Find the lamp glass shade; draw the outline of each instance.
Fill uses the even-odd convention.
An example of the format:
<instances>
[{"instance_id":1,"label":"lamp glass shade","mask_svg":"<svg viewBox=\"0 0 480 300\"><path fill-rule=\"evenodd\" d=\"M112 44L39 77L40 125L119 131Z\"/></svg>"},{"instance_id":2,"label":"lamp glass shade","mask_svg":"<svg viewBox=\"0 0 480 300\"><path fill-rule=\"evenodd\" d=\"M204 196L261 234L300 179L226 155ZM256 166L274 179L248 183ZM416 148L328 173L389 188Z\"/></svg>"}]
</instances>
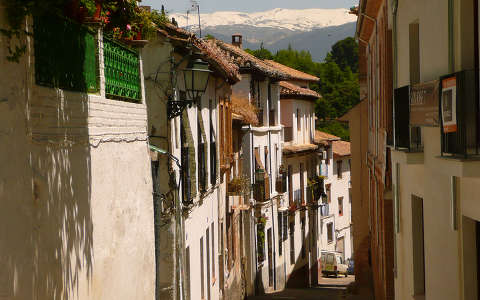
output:
<instances>
[{"instance_id":1,"label":"lamp glass shade","mask_svg":"<svg viewBox=\"0 0 480 300\"><path fill-rule=\"evenodd\" d=\"M206 89L211 71L208 68L208 63L200 59L195 59L189 63L187 67L184 71L185 88L187 93L191 100L195 100L203 95Z\"/></svg>"}]
</instances>

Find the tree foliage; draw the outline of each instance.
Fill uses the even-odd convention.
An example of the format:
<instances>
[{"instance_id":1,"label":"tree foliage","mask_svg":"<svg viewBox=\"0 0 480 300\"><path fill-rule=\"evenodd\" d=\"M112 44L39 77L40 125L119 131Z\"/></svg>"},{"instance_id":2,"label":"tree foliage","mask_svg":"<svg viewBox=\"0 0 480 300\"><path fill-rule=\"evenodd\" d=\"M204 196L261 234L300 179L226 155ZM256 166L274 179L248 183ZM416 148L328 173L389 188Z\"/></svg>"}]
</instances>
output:
<instances>
[{"instance_id":1,"label":"tree foliage","mask_svg":"<svg viewBox=\"0 0 480 300\"><path fill-rule=\"evenodd\" d=\"M319 129L338 136L345 140L349 140L349 133L346 125L341 123L336 120L358 103L359 99L358 68L358 44L353 38L349 37L336 43L332 46L332 50L328 53L324 62L313 62L311 54L307 51L301 51L295 50L290 46L286 49L280 50L273 54L262 46L257 50L247 50L252 54L261 59L271 59L285 65L320 78L319 84L311 84L310 87L321 94L322 98L318 99L316 103L316 115L319 120L318 125Z\"/></svg>"}]
</instances>

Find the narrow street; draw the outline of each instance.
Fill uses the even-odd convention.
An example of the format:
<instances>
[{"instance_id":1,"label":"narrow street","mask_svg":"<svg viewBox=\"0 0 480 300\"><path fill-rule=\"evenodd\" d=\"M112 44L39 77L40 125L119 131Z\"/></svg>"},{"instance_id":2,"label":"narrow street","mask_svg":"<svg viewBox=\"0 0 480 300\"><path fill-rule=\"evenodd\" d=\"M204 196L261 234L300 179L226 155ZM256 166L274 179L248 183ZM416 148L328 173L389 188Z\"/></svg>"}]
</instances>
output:
<instances>
[{"instance_id":1,"label":"narrow street","mask_svg":"<svg viewBox=\"0 0 480 300\"><path fill-rule=\"evenodd\" d=\"M247 300L372 300L369 298L364 296L352 295L347 292L347 286L355 280L354 276L350 276L347 278L323 278L320 284L316 287L311 288L289 289L280 292L259 296L251 297Z\"/></svg>"}]
</instances>

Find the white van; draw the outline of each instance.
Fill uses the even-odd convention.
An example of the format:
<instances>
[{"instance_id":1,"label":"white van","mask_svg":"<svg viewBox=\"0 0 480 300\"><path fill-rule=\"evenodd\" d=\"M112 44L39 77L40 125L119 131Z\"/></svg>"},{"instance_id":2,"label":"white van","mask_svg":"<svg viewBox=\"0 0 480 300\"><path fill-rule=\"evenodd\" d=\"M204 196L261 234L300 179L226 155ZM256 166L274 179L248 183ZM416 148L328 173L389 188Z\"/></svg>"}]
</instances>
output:
<instances>
[{"instance_id":1,"label":"white van","mask_svg":"<svg viewBox=\"0 0 480 300\"><path fill-rule=\"evenodd\" d=\"M348 277L348 273L347 271L348 267L345 263L343 259L342 254L337 252L322 252L321 257L321 264L322 274L326 276L333 275L336 277L340 274L342 274Z\"/></svg>"}]
</instances>

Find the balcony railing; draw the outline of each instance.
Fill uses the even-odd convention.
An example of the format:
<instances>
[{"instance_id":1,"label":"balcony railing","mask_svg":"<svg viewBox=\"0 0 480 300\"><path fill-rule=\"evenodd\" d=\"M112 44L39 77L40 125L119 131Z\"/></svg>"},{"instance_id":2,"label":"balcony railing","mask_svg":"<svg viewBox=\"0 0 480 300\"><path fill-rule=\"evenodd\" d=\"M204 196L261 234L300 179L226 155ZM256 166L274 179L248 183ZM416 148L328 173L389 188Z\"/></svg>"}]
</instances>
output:
<instances>
[{"instance_id":1,"label":"balcony railing","mask_svg":"<svg viewBox=\"0 0 480 300\"><path fill-rule=\"evenodd\" d=\"M410 126L410 86L405 86L395 90L394 113L395 139L395 145L396 149L403 150L410 152L423 152L423 144L421 136L421 128L417 126Z\"/></svg>"},{"instance_id":2,"label":"balcony railing","mask_svg":"<svg viewBox=\"0 0 480 300\"><path fill-rule=\"evenodd\" d=\"M106 83L105 88L106 94L108 98L118 98L131 101L138 101L141 99L140 76L139 66L140 64L138 52L107 38L104 38L104 53L105 79Z\"/></svg>"},{"instance_id":3,"label":"balcony railing","mask_svg":"<svg viewBox=\"0 0 480 300\"><path fill-rule=\"evenodd\" d=\"M466 158L479 155L479 114L478 91L478 70L469 70L442 77L442 94L440 106L441 136L442 136L441 143L441 156L450 156ZM449 88L445 88L444 84L450 78L454 78L453 82L455 83L456 93L449 92ZM454 124L456 119L456 124L453 126L448 124ZM456 94L456 99L452 98ZM451 116L447 116L450 111ZM452 114L456 111L455 115Z\"/></svg>"}]
</instances>

